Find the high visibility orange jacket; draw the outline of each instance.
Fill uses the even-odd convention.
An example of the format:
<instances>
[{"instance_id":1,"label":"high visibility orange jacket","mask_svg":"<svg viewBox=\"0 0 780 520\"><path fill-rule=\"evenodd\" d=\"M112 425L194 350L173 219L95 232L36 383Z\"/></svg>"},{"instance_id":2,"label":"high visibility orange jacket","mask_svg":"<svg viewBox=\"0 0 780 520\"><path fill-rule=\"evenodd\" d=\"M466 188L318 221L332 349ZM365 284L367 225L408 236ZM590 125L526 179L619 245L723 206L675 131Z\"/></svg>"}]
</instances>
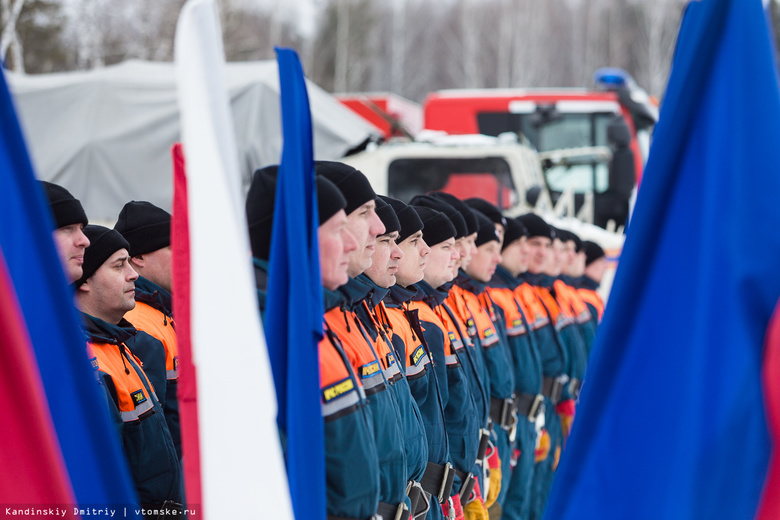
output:
<instances>
[{"instance_id":1,"label":"high visibility orange jacket","mask_svg":"<svg viewBox=\"0 0 780 520\"><path fill-rule=\"evenodd\" d=\"M325 291L325 321L328 327L340 340L346 355L356 375L361 381L367 395L379 458L380 484L380 501L395 506L402 502L409 503L405 488L408 480L401 415L388 381L393 378L392 367L394 360L386 344L373 340L354 312L370 291L370 287L351 277L349 282L335 291Z\"/></svg>"},{"instance_id":2,"label":"high visibility orange jacket","mask_svg":"<svg viewBox=\"0 0 780 520\"><path fill-rule=\"evenodd\" d=\"M600 295L595 291L599 288L599 284L587 276L582 276L577 281L578 292L586 303L596 311L599 323L602 319L604 308L604 303Z\"/></svg>"},{"instance_id":3,"label":"high visibility orange jacket","mask_svg":"<svg viewBox=\"0 0 780 520\"><path fill-rule=\"evenodd\" d=\"M160 404L153 387L141 366L141 362L130 351L125 344L136 335L144 335L123 319L117 326L83 313L83 331L87 336L87 350L99 375L99 379L106 394L112 416L119 430L122 444L141 504L148 505L160 505L169 500L181 503L182 475L180 463Z\"/></svg>"},{"instance_id":4,"label":"high visibility orange jacket","mask_svg":"<svg viewBox=\"0 0 780 520\"><path fill-rule=\"evenodd\" d=\"M134 309L125 314L125 319L131 323L136 329L144 331L162 342L165 352L166 385L163 405L167 422L178 454L182 458L179 411L177 394L178 372L179 357L175 326L172 314L172 299L170 293L159 286L140 276L135 282L136 288L135 296L136 304ZM141 353L137 353L143 361L144 357Z\"/></svg>"}]
</instances>

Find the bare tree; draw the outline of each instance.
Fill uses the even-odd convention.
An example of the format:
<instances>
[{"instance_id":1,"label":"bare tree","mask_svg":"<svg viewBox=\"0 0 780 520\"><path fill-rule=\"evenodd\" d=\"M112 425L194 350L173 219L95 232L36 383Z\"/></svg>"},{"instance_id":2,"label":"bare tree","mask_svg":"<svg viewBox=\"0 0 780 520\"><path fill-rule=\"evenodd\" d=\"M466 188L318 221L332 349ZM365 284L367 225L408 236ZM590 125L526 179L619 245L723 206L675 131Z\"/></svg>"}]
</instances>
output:
<instances>
[{"instance_id":1,"label":"bare tree","mask_svg":"<svg viewBox=\"0 0 780 520\"><path fill-rule=\"evenodd\" d=\"M11 52L11 69L24 74L25 70L22 45L19 38L17 30L17 25L25 0L3 0L0 4L3 24L2 33L0 37L0 58L5 60L10 48Z\"/></svg>"}]
</instances>

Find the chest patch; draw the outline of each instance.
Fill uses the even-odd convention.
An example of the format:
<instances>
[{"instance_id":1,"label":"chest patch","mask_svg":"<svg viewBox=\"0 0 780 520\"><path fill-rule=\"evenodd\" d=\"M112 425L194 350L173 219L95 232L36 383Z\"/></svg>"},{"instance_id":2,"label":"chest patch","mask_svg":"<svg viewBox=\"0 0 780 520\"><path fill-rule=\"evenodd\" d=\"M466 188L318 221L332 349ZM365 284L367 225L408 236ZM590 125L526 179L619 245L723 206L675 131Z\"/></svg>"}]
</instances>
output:
<instances>
[{"instance_id":1,"label":"chest patch","mask_svg":"<svg viewBox=\"0 0 780 520\"><path fill-rule=\"evenodd\" d=\"M322 392L325 403L333 400L353 390L354 388L354 383L350 377L326 387Z\"/></svg>"},{"instance_id":2,"label":"chest patch","mask_svg":"<svg viewBox=\"0 0 780 520\"><path fill-rule=\"evenodd\" d=\"M144 393L142 389L140 389L131 394L132 399L135 407L147 401L147 398Z\"/></svg>"}]
</instances>

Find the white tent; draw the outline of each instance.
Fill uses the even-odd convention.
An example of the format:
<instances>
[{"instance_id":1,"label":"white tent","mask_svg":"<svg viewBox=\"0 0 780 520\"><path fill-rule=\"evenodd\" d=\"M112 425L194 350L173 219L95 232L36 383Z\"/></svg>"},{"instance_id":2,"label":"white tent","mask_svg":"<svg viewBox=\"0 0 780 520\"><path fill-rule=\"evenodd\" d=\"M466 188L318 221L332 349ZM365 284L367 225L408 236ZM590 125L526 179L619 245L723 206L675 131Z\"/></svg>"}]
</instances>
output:
<instances>
[{"instance_id":1,"label":"white tent","mask_svg":"<svg viewBox=\"0 0 780 520\"><path fill-rule=\"evenodd\" d=\"M130 61L92 71L25 76L6 73L38 178L63 185L82 201L91 220L113 222L124 204L130 200L147 200L170 211L172 192L171 144L180 140L179 112L173 63ZM278 163L281 157L282 142L278 72L275 61L227 63L224 77L230 97L242 175L246 186L254 170L265 165ZM349 110L312 82L308 83L314 131L315 158L326 160L338 159L349 149L379 131Z\"/></svg>"}]
</instances>

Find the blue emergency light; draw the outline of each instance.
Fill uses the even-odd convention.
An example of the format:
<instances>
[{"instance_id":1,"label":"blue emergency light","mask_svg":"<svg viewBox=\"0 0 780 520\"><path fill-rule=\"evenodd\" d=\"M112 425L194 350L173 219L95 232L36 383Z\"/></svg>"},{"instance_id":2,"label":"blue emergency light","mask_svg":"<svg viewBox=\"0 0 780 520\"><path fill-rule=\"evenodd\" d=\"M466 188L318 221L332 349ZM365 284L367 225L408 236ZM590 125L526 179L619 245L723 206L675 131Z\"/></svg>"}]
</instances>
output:
<instances>
[{"instance_id":1,"label":"blue emergency light","mask_svg":"<svg viewBox=\"0 0 780 520\"><path fill-rule=\"evenodd\" d=\"M622 69L618 68L603 67L596 70L593 77L594 83L599 87L607 90L630 87L633 85L634 81L630 74Z\"/></svg>"}]
</instances>

